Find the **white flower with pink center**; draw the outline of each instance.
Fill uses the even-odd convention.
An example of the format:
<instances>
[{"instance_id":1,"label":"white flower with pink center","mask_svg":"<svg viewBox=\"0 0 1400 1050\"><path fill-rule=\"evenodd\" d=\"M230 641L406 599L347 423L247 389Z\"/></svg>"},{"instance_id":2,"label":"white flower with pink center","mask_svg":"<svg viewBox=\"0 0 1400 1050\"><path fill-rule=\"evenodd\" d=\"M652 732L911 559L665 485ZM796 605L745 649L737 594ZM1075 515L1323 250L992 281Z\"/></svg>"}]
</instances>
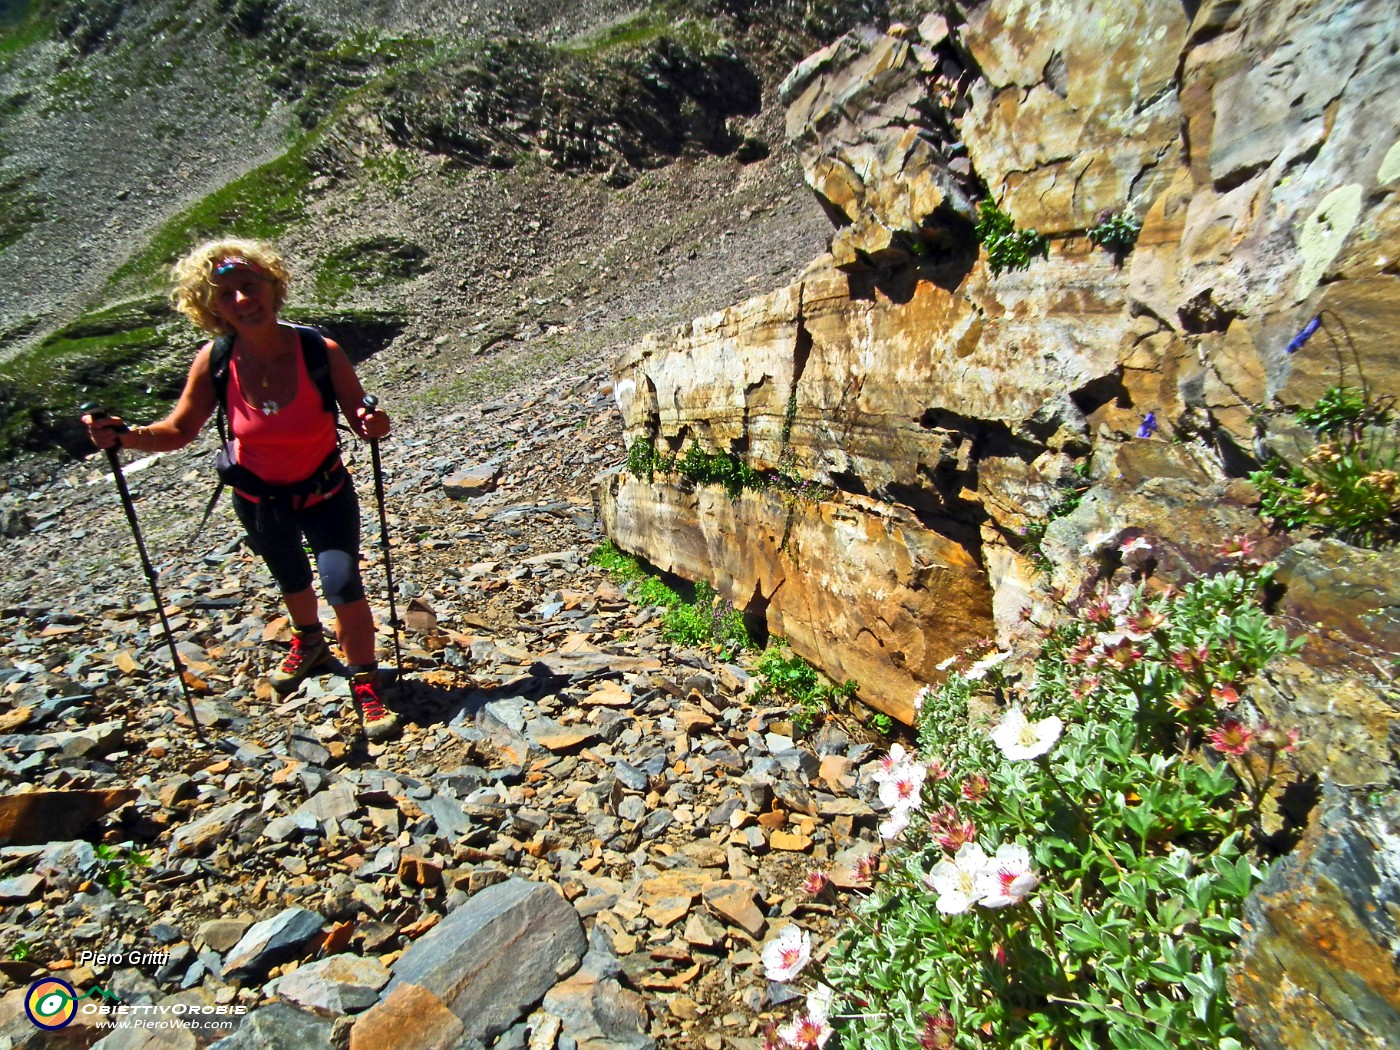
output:
<instances>
[{"instance_id":1,"label":"white flower with pink center","mask_svg":"<svg viewBox=\"0 0 1400 1050\"><path fill-rule=\"evenodd\" d=\"M966 842L959 849L952 860L945 859L936 864L924 878L925 885L937 895L936 908L944 914L960 914L966 912L979 897L978 885L989 860L980 846L974 842Z\"/></svg>"},{"instance_id":2,"label":"white flower with pink center","mask_svg":"<svg viewBox=\"0 0 1400 1050\"><path fill-rule=\"evenodd\" d=\"M909 763L897 767L891 774L890 778L880 782L879 795L882 802L891 809L904 808L915 808L919 804L922 787L927 774L926 767Z\"/></svg>"},{"instance_id":3,"label":"white flower with pink center","mask_svg":"<svg viewBox=\"0 0 1400 1050\"><path fill-rule=\"evenodd\" d=\"M1031 723L1020 708L1011 708L990 734L993 741L1008 759L1015 761L1034 759L1048 752L1058 740L1063 730L1062 720L1055 716Z\"/></svg>"},{"instance_id":4,"label":"white flower with pink center","mask_svg":"<svg viewBox=\"0 0 1400 1050\"><path fill-rule=\"evenodd\" d=\"M789 925L779 932L776 937L764 947L761 958L763 963L766 978L779 983L790 981L807 965L811 957L811 947L810 934L795 925Z\"/></svg>"},{"instance_id":5,"label":"white flower with pink center","mask_svg":"<svg viewBox=\"0 0 1400 1050\"><path fill-rule=\"evenodd\" d=\"M908 759L912 757L900 743L894 743L887 755L880 760L879 769L871 776L875 782L880 783L890 779L896 775L896 771L908 764Z\"/></svg>"},{"instance_id":6,"label":"white flower with pink center","mask_svg":"<svg viewBox=\"0 0 1400 1050\"><path fill-rule=\"evenodd\" d=\"M799 1014L788 1024L780 1027L777 1032L778 1038L783 1045L799 1050L818 1050L823 1047L833 1033L833 1029L824 1021L818 1020L806 1014Z\"/></svg>"},{"instance_id":7,"label":"white flower with pink center","mask_svg":"<svg viewBox=\"0 0 1400 1050\"><path fill-rule=\"evenodd\" d=\"M906 829L910 822L911 807L898 807L892 810L888 818L881 823L878 830L882 840L888 841L894 839Z\"/></svg>"},{"instance_id":8,"label":"white flower with pink center","mask_svg":"<svg viewBox=\"0 0 1400 1050\"><path fill-rule=\"evenodd\" d=\"M976 891L979 905L990 908L1002 908L1021 903L1039 885L1039 878L1032 869L1029 851L1019 844L1007 843L999 847L995 856L987 861L977 881Z\"/></svg>"},{"instance_id":9,"label":"white flower with pink center","mask_svg":"<svg viewBox=\"0 0 1400 1050\"><path fill-rule=\"evenodd\" d=\"M820 984L807 998L804 1012L795 1017L790 1024L780 1027L777 1033L780 1040L787 1045L800 1048L823 1047L834 1033L828 1021L835 992L828 986Z\"/></svg>"}]
</instances>

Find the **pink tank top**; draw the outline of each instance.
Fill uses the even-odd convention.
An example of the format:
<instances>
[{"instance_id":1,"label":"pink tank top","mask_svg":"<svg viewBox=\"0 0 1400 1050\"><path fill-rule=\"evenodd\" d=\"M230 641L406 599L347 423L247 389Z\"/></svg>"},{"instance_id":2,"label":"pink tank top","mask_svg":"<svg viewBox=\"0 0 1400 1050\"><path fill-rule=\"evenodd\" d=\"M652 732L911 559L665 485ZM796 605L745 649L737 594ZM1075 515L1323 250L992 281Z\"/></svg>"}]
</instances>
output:
<instances>
[{"instance_id":1,"label":"pink tank top","mask_svg":"<svg viewBox=\"0 0 1400 1050\"><path fill-rule=\"evenodd\" d=\"M237 355L231 362L227 409L236 462L271 484L291 484L309 478L337 446L335 417L324 410L320 390L308 373L298 334L296 394L289 404L274 407L259 405L246 399L239 375Z\"/></svg>"}]
</instances>

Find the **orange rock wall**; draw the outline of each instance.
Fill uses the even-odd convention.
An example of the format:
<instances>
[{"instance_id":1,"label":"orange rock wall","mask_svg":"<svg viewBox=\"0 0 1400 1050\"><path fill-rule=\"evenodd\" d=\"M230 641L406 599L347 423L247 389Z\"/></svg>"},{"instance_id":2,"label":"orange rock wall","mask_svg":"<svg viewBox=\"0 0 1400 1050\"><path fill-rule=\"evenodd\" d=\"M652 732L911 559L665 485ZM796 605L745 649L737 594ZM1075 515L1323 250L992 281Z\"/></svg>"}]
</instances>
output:
<instances>
[{"instance_id":1,"label":"orange rock wall","mask_svg":"<svg viewBox=\"0 0 1400 1050\"><path fill-rule=\"evenodd\" d=\"M1130 529L1149 535L1172 565L1203 571L1227 535L1263 531L1243 477L1267 455L1297 444L1293 411L1336 382L1400 391L1400 65L1400 20L1382 0L1135 0L986 0L938 5L919 25L853 34L801 64L781 89L791 104L788 128L814 190L846 223L801 281L641 342L619 358L617 392L627 436L678 454L690 445L736 454L757 470L786 469L829 489L824 503L783 506L776 496L698 492L677 478L608 478L601 493L608 532L622 546L689 577L718 579L722 590L836 678L856 677L865 701L903 719L913 688L970 639L991 634L1004 644L1032 640L1064 601L1096 581L1096 559ZM1390 620L1350 618L1313 648L1308 672L1279 670L1276 713L1325 711L1310 691L1344 676L1366 710L1396 710L1393 692L1373 674L1400 645ZM971 235L969 188L982 186L1016 222L1049 235L1049 257L997 275ZM1386 762L1386 741L1370 736L1349 758L1322 751L1314 762L1345 783L1362 783ZM1090 243L1087 230L1110 211L1143 221L1136 249L1119 257ZM1315 630L1317 608L1349 574L1308 570L1308 600L1282 606L1294 632ZM1048 517L1068 485L1088 489L1078 511L1052 520L1041 547L1051 571L1038 573L1019 530ZM1325 326L1298 354L1283 347L1317 313ZM1150 440L1134 436L1149 411L1162 427ZM1390 577L1400 577L1394 554L1380 553ZM939 566L922 578L901 566Z\"/></svg>"}]
</instances>

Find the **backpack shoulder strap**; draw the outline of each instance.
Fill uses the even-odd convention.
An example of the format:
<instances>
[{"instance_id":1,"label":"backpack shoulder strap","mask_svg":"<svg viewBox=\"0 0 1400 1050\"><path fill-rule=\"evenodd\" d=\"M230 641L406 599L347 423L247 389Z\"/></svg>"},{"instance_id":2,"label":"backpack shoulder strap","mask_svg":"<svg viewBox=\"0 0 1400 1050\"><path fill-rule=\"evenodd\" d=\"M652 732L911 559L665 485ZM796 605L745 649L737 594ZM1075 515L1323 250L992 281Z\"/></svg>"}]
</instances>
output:
<instances>
[{"instance_id":1,"label":"backpack shoulder strap","mask_svg":"<svg viewBox=\"0 0 1400 1050\"><path fill-rule=\"evenodd\" d=\"M216 394L216 424L222 441L226 440L225 427L227 394L230 378L231 358L235 337L229 333L217 337L213 342L210 357L210 374Z\"/></svg>"},{"instance_id":2,"label":"backpack shoulder strap","mask_svg":"<svg viewBox=\"0 0 1400 1050\"><path fill-rule=\"evenodd\" d=\"M329 359L325 336L319 329L310 326L294 325L300 335L307 372L316 384L320 392L324 409L333 415L338 415L338 406L330 371Z\"/></svg>"},{"instance_id":3,"label":"backpack shoulder strap","mask_svg":"<svg viewBox=\"0 0 1400 1050\"><path fill-rule=\"evenodd\" d=\"M215 389L217 401L221 407L226 400L230 374L230 368L234 336L226 334L217 337L213 340L210 358L210 373Z\"/></svg>"},{"instance_id":4,"label":"backpack shoulder strap","mask_svg":"<svg viewBox=\"0 0 1400 1050\"><path fill-rule=\"evenodd\" d=\"M235 338L232 334L219 335L213 342L210 357L210 374L216 396L216 423L221 450L227 445L226 408L227 392L229 384L232 350ZM224 480L220 479L204 510L203 514L191 537L191 542L200 535L225 486Z\"/></svg>"}]
</instances>

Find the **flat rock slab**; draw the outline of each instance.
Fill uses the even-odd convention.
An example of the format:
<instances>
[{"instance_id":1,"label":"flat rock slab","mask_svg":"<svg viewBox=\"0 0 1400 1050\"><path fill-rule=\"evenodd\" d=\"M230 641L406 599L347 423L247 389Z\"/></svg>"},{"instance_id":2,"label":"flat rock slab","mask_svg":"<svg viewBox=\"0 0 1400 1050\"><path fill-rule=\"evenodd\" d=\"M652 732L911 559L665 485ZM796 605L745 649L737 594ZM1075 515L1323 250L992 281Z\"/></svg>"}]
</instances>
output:
<instances>
[{"instance_id":1,"label":"flat rock slab","mask_svg":"<svg viewBox=\"0 0 1400 1050\"><path fill-rule=\"evenodd\" d=\"M254 924L228 954L223 967L223 976L246 975L261 972L296 953L309 939L320 932L324 919L316 912L302 908L289 908L272 917Z\"/></svg>"},{"instance_id":2,"label":"flat rock slab","mask_svg":"<svg viewBox=\"0 0 1400 1050\"><path fill-rule=\"evenodd\" d=\"M542 1005L547 1014L560 1018L562 1031L578 1046L611 1050L652 1050L657 1043L647 1035L649 1015L645 1000L640 994L622 986L614 977L591 974L585 968L557 985L545 997Z\"/></svg>"},{"instance_id":3,"label":"flat rock slab","mask_svg":"<svg viewBox=\"0 0 1400 1050\"><path fill-rule=\"evenodd\" d=\"M0 733L12 733L27 725L33 714L33 708L26 706L22 706L0 714Z\"/></svg>"},{"instance_id":4,"label":"flat rock slab","mask_svg":"<svg viewBox=\"0 0 1400 1050\"><path fill-rule=\"evenodd\" d=\"M125 724L118 719L80 730L59 732L50 734L50 739L57 743L58 747L67 757L83 757L106 754L123 746L126 728Z\"/></svg>"},{"instance_id":5,"label":"flat rock slab","mask_svg":"<svg viewBox=\"0 0 1400 1050\"><path fill-rule=\"evenodd\" d=\"M124 789L108 790L61 790L28 792L0 797L0 842L24 845L74 839L93 822L140 796L138 789Z\"/></svg>"},{"instance_id":6,"label":"flat rock slab","mask_svg":"<svg viewBox=\"0 0 1400 1050\"><path fill-rule=\"evenodd\" d=\"M404 983L396 985L382 1002L356 1020L350 1032L349 1050L384 1050L391 1047L395 1050L461 1050L465 1037L465 1029L461 1020L433 993L417 985Z\"/></svg>"},{"instance_id":7,"label":"flat rock slab","mask_svg":"<svg viewBox=\"0 0 1400 1050\"><path fill-rule=\"evenodd\" d=\"M248 1014L234 1034L211 1045L210 1050L305 1050L309 1048L330 1046L333 1021L318 1017L284 1003L275 1003L260 1008Z\"/></svg>"},{"instance_id":8,"label":"flat rock slab","mask_svg":"<svg viewBox=\"0 0 1400 1050\"><path fill-rule=\"evenodd\" d=\"M302 813L311 815L318 822L344 819L353 815L360 809L360 803L356 800L354 788L347 786L339 786L318 793L309 799L292 814L294 820Z\"/></svg>"},{"instance_id":9,"label":"flat rock slab","mask_svg":"<svg viewBox=\"0 0 1400 1050\"><path fill-rule=\"evenodd\" d=\"M536 724L532 724L529 729L529 738L537 745L553 753L565 752L597 740L600 734L594 729L587 726L562 726L548 719L539 719Z\"/></svg>"},{"instance_id":10,"label":"flat rock slab","mask_svg":"<svg viewBox=\"0 0 1400 1050\"><path fill-rule=\"evenodd\" d=\"M417 800L420 808L436 822L438 833L452 840L464 837L472 828L472 821L457 802L439 795L434 795L426 799Z\"/></svg>"},{"instance_id":11,"label":"flat rock slab","mask_svg":"<svg viewBox=\"0 0 1400 1050\"><path fill-rule=\"evenodd\" d=\"M712 913L727 923L741 928L752 937L760 937L766 926L766 920L757 905L758 891L752 882L740 879L717 881L706 887L703 894L705 903Z\"/></svg>"},{"instance_id":12,"label":"flat rock slab","mask_svg":"<svg viewBox=\"0 0 1400 1050\"><path fill-rule=\"evenodd\" d=\"M376 959L347 954L341 954L303 966L278 980L276 990L282 998L299 1006L320 1013L339 1016L366 1010L378 1000L380 991L391 978L391 972Z\"/></svg>"},{"instance_id":13,"label":"flat rock slab","mask_svg":"<svg viewBox=\"0 0 1400 1050\"><path fill-rule=\"evenodd\" d=\"M235 946L244 936L252 924L249 919L212 919L201 924L194 939L197 946L207 947L216 952L223 953Z\"/></svg>"},{"instance_id":14,"label":"flat rock slab","mask_svg":"<svg viewBox=\"0 0 1400 1050\"><path fill-rule=\"evenodd\" d=\"M172 854L187 853L195 854L207 851L229 835L233 830L254 808L251 804L234 802L218 807L201 818L176 830L171 837L169 850Z\"/></svg>"},{"instance_id":15,"label":"flat rock slab","mask_svg":"<svg viewBox=\"0 0 1400 1050\"><path fill-rule=\"evenodd\" d=\"M26 874L6 879L0 881L0 903L22 903L30 901L41 893L45 885L44 878L36 874Z\"/></svg>"},{"instance_id":16,"label":"flat rock slab","mask_svg":"<svg viewBox=\"0 0 1400 1050\"><path fill-rule=\"evenodd\" d=\"M486 1042L508 1029L561 978L577 970L586 949L586 939L576 911L552 886L514 879L488 887L474 896L413 945L400 957L385 1000L369 1011L356 1027L378 1028L382 1021L376 1016L387 1009L397 987L414 984L437 998L461 1021L466 1036Z\"/></svg>"},{"instance_id":17,"label":"flat rock slab","mask_svg":"<svg viewBox=\"0 0 1400 1050\"><path fill-rule=\"evenodd\" d=\"M650 904L671 898L682 897L691 900L703 893L712 884L718 881L718 876L710 871L691 869L678 869L652 877L642 882L637 889L637 896L643 903Z\"/></svg>"},{"instance_id":18,"label":"flat rock slab","mask_svg":"<svg viewBox=\"0 0 1400 1050\"><path fill-rule=\"evenodd\" d=\"M466 499L488 494L496 489L502 473L502 466L497 463L486 463L466 467L444 478L442 482L443 492L451 498Z\"/></svg>"},{"instance_id":19,"label":"flat rock slab","mask_svg":"<svg viewBox=\"0 0 1400 1050\"><path fill-rule=\"evenodd\" d=\"M612 680L607 680L580 701L583 707L628 708L634 703L634 697L630 690Z\"/></svg>"}]
</instances>

